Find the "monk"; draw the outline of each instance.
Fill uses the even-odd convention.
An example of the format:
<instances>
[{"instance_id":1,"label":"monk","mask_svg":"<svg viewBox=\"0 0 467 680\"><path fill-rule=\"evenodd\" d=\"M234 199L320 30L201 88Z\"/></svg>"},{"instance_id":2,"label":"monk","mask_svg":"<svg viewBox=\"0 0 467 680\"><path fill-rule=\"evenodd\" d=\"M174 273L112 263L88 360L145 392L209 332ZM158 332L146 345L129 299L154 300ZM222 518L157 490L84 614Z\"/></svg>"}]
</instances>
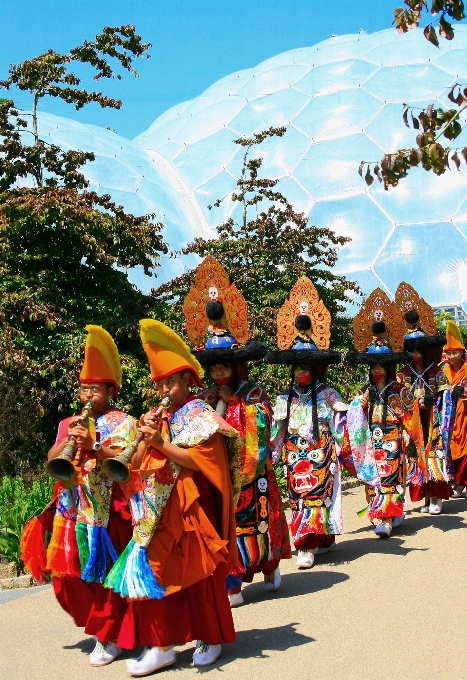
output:
<instances>
[{"instance_id":1,"label":"monk","mask_svg":"<svg viewBox=\"0 0 467 680\"><path fill-rule=\"evenodd\" d=\"M454 469L454 496L460 496L467 483L467 372L466 351L457 325L448 319L446 329L447 342L443 350L450 363L444 368L444 372L450 382L451 404L455 412L454 420L450 442L450 451Z\"/></svg>"}]
</instances>

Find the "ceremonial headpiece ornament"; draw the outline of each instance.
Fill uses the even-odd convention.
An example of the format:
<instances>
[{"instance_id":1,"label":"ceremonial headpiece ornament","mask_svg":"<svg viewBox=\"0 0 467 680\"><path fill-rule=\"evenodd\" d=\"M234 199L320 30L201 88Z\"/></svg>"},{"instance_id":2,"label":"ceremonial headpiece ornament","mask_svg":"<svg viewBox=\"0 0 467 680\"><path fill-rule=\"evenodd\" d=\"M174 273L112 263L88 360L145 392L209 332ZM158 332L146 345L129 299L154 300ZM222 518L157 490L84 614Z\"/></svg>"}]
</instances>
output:
<instances>
[{"instance_id":1,"label":"ceremonial headpiece ornament","mask_svg":"<svg viewBox=\"0 0 467 680\"><path fill-rule=\"evenodd\" d=\"M277 341L278 351L268 352L267 361L274 364L289 364L310 363L322 364L339 363L341 357L339 353L329 349L331 325L331 316L314 285L309 278L303 276L295 283L277 316Z\"/></svg>"},{"instance_id":2,"label":"ceremonial headpiece ornament","mask_svg":"<svg viewBox=\"0 0 467 680\"><path fill-rule=\"evenodd\" d=\"M204 365L211 365L217 363L242 363L263 358L268 350L264 343L250 340L246 303L243 296L234 284L231 284L227 273L223 267L215 258L209 256L197 267L194 284L186 296L183 306L188 337L195 348L194 355Z\"/></svg>"},{"instance_id":3,"label":"ceremonial headpiece ornament","mask_svg":"<svg viewBox=\"0 0 467 680\"><path fill-rule=\"evenodd\" d=\"M115 389L114 399L118 400L118 388L120 387L122 377L120 359L117 347L109 333L102 326L88 325L85 328L88 333L85 346L85 356L83 366L79 377L79 381L86 384L95 383L107 383L113 385Z\"/></svg>"},{"instance_id":4,"label":"ceremonial headpiece ornament","mask_svg":"<svg viewBox=\"0 0 467 680\"><path fill-rule=\"evenodd\" d=\"M404 343L405 331L405 322L395 303L391 302L385 292L378 287L370 295L353 322L354 345L357 351L347 352L346 361L351 364L387 365L401 363L406 364L412 362L412 355L408 352L401 351Z\"/></svg>"},{"instance_id":5,"label":"ceremonial headpiece ornament","mask_svg":"<svg viewBox=\"0 0 467 680\"><path fill-rule=\"evenodd\" d=\"M433 348L441 348L446 342L446 337L442 335L438 335L437 332L433 309L414 289L411 285L401 281L396 291L395 298L395 304L399 309L406 323L406 327L404 345L404 349L408 351L419 350L425 350Z\"/></svg>"},{"instance_id":6,"label":"ceremonial headpiece ornament","mask_svg":"<svg viewBox=\"0 0 467 680\"><path fill-rule=\"evenodd\" d=\"M202 380L204 373L199 363L190 351L188 347L178 335L162 322L152 319L145 319L140 321L140 334L143 346L149 361L152 379L154 382L162 380L175 373L188 371L192 377L194 384L199 387L203 387Z\"/></svg>"},{"instance_id":7,"label":"ceremonial headpiece ornament","mask_svg":"<svg viewBox=\"0 0 467 680\"><path fill-rule=\"evenodd\" d=\"M459 328L452 319L446 322L446 335L447 341L444 347L444 350L453 350L460 349L465 351L465 347L463 343Z\"/></svg>"}]
</instances>

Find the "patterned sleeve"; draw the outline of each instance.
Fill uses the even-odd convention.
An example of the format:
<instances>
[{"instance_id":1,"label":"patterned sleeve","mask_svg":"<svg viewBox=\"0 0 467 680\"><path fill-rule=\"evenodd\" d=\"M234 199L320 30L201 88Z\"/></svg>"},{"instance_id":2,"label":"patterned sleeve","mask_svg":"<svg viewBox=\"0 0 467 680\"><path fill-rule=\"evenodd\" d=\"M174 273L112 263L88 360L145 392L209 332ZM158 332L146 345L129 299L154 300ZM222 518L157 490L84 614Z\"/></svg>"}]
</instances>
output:
<instances>
[{"instance_id":1,"label":"patterned sleeve","mask_svg":"<svg viewBox=\"0 0 467 680\"><path fill-rule=\"evenodd\" d=\"M127 415L115 428L110 434L110 435L101 441L101 444L117 451L122 451L135 440L137 433L137 421L132 417Z\"/></svg>"}]
</instances>

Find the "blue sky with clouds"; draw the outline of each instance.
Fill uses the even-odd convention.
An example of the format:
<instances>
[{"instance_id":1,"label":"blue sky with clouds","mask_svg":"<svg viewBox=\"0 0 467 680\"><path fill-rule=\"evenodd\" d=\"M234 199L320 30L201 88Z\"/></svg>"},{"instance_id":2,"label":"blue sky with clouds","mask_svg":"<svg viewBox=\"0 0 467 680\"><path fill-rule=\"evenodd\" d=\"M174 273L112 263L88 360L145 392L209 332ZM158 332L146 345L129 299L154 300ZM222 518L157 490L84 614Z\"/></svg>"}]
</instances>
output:
<instances>
[{"instance_id":1,"label":"blue sky with clouds","mask_svg":"<svg viewBox=\"0 0 467 680\"><path fill-rule=\"evenodd\" d=\"M151 60L138 60L136 67L140 74L138 80L127 74L122 81L100 81L97 87L111 96L122 99L125 105L120 111L102 110L98 105L92 104L77 112L71 107L56 101L44 100L41 107L49 112L74 118L82 122L108 126L124 136L132 138L147 128L159 115L172 106L199 94L217 80L235 71L251 67L268 58L290 49L311 46L336 34L355 33L362 29L369 33L390 27L398 0L338 0L321 4L314 0L172 0L76 0L72 2L61 0L1 0L2 14L0 25L0 78L7 77L8 65L37 55L50 48L65 52L87 39L91 39L106 25L134 24L145 42L152 42ZM11 95L22 109L30 109L30 99L27 93L15 92ZM85 85L92 86L92 80L84 78Z\"/></svg>"}]
</instances>

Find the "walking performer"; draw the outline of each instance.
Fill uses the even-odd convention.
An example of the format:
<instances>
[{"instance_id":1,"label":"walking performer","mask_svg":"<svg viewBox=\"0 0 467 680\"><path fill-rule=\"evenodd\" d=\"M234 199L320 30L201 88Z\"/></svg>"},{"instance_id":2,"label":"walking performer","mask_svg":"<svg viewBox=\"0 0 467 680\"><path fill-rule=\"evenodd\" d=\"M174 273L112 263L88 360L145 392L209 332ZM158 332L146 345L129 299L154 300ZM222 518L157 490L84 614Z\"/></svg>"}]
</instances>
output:
<instances>
[{"instance_id":1,"label":"walking performer","mask_svg":"<svg viewBox=\"0 0 467 680\"><path fill-rule=\"evenodd\" d=\"M129 600L118 638L118 646L131 649L141 644L145 647L139 658L127 661L127 671L134 676L146 675L177 661L173 646L197 639L193 660L195 667L212 664L221 653L221 642L235 642L233 621L225 585L227 576L237 565L237 554L233 497L240 492L237 482L240 452L237 433L211 407L191 393L191 385L201 387L202 369L180 337L161 322L149 319L141 321L141 338L150 364L151 374L161 398L168 398L165 407L143 417L140 432L146 437L140 444L133 459L130 480L123 485L130 500L135 526L132 539L107 578L106 585ZM234 471L235 487L233 492L229 466Z\"/></svg>"},{"instance_id":2,"label":"walking performer","mask_svg":"<svg viewBox=\"0 0 467 680\"><path fill-rule=\"evenodd\" d=\"M238 431L241 437L241 491L236 510L236 528L239 564L228 580L230 605L235 606L243 605L242 582L251 583L255 573L263 572L265 590L274 591L280 587L280 560L291 558L290 540L282 500L272 464L270 437L272 411L269 399L261 387L248 381L248 361L258 360L266 356L267 348L262 342L250 341L246 303L242 295L230 281L224 267L212 257L207 257L197 269L195 281L184 301L187 333L191 343L199 349L193 353L209 373L216 386L204 391L204 397L228 423Z\"/></svg>"},{"instance_id":3,"label":"walking performer","mask_svg":"<svg viewBox=\"0 0 467 680\"><path fill-rule=\"evenodd\" d=\"M282 456L292 517L290 527L295 546L298 551L297 567L301 569L311 568L314 563L314 555L326 552L335 546L335 535L342 533L342 506L339 455L341 437L347 408L336 391L325 384L327 366L331 363L340 363L340 353L329 350L331 317L312 282L305 275L297 281L277 316L277 343L279 350L268 353L266 360L273 364L291 365L291 380L289 389L278 396L274 409L274 420L272 432L273 448L277 457Z\"/></svg>"},{"instance_id":4,"label":"walking performer","mask_svg":"<svg viewBox=\"0 0 467 680\"><path fill-rule=\"evenodd\" d=\"M93 629L84 631L96 635L97 643L89 658L92 666L101 666L112 662L122 651L114 644L127 603L122 597L105 589L102 585L112 564L124 549L132 535L131 516L127 501L119 484L114 484L103 471L103 462L121 452L135 440L137 431L135 419L111 405L111 399L118 399L118 389L121 384L121 369L118 351L110 335L101 326L86 326L87 333L84 362L79 378L81 403L86 406L86 422L79 416L68 417L60 422L55 444L48 453L48 468L59 480L54 498L45 511L26 525L22 538L22 559L35 578L41 582L51 579L56 597L62 607L74 620L78 627L86 627L90 619L94 620ZM45 545L46 532L51 532L50 543Z\"/></svg>"},{"instance_id":5,"label":"walking performer","mask_svg":"<svg viewBox=\"0 0 467 680\"><path fill-rule=\"evenodd\" d=\"M454 471L454 496L459 497L467 484L467 371L466 352L458 326L449 319L446 324L446 333L447 341L444 350L449 363L443 370L449 382L450 388L445 394L446 403L445 408L445 416L446 422L450 417L450 452L452 459Z\"/></svg>"},{"instance_id":6,"label":"walking performer","mask_svg":"<svg viewBox=\"0 0 467 680\"><path fill-rule=\"evenodd\" d=\"M357 351L348 352L346 360L350 365L369 364L369 384L353 400L348 411L346 439L353 457L358 458L365 449L370 460L375 460L377 469L373 482L367 483L366 490L369 506L358 515L368 514L370 520L375 526L375 533L380 536L390 536L392 529L401 524L404 517L404 453L409 440L403 425L410 415L405 411L400 394L401 386L396 380L396 365L411 363L411 353L402 351L405 333L405 325L401 313L381 289L377 288L369 297L353 321L354 345Z\"/></svg>"},{"instance_id":7,"label":"walking performer","mask_svg":"<svg viewBox=\"0 0 467 680\"><path fill-rule=\"evenodd\" d=\"M412 501L426 501L419 511L435 515L441 512L443 499L447 501L452 493L451 484L453 480L452 463L449 452L449 418L446 423L446 389L449 385L447 378L438 365L441 361L442 349L447 337L436 334L436 325L432 308L423 300L409 284L402 282L397 289L394 302L403 315L407 325L404 348L412 353L412 363L403 367L397 376L403 387L401 394L404 405L411 413L408 427L411 440L407 452L407 471L406 480Z\"/></svg>"}]
</instances>

